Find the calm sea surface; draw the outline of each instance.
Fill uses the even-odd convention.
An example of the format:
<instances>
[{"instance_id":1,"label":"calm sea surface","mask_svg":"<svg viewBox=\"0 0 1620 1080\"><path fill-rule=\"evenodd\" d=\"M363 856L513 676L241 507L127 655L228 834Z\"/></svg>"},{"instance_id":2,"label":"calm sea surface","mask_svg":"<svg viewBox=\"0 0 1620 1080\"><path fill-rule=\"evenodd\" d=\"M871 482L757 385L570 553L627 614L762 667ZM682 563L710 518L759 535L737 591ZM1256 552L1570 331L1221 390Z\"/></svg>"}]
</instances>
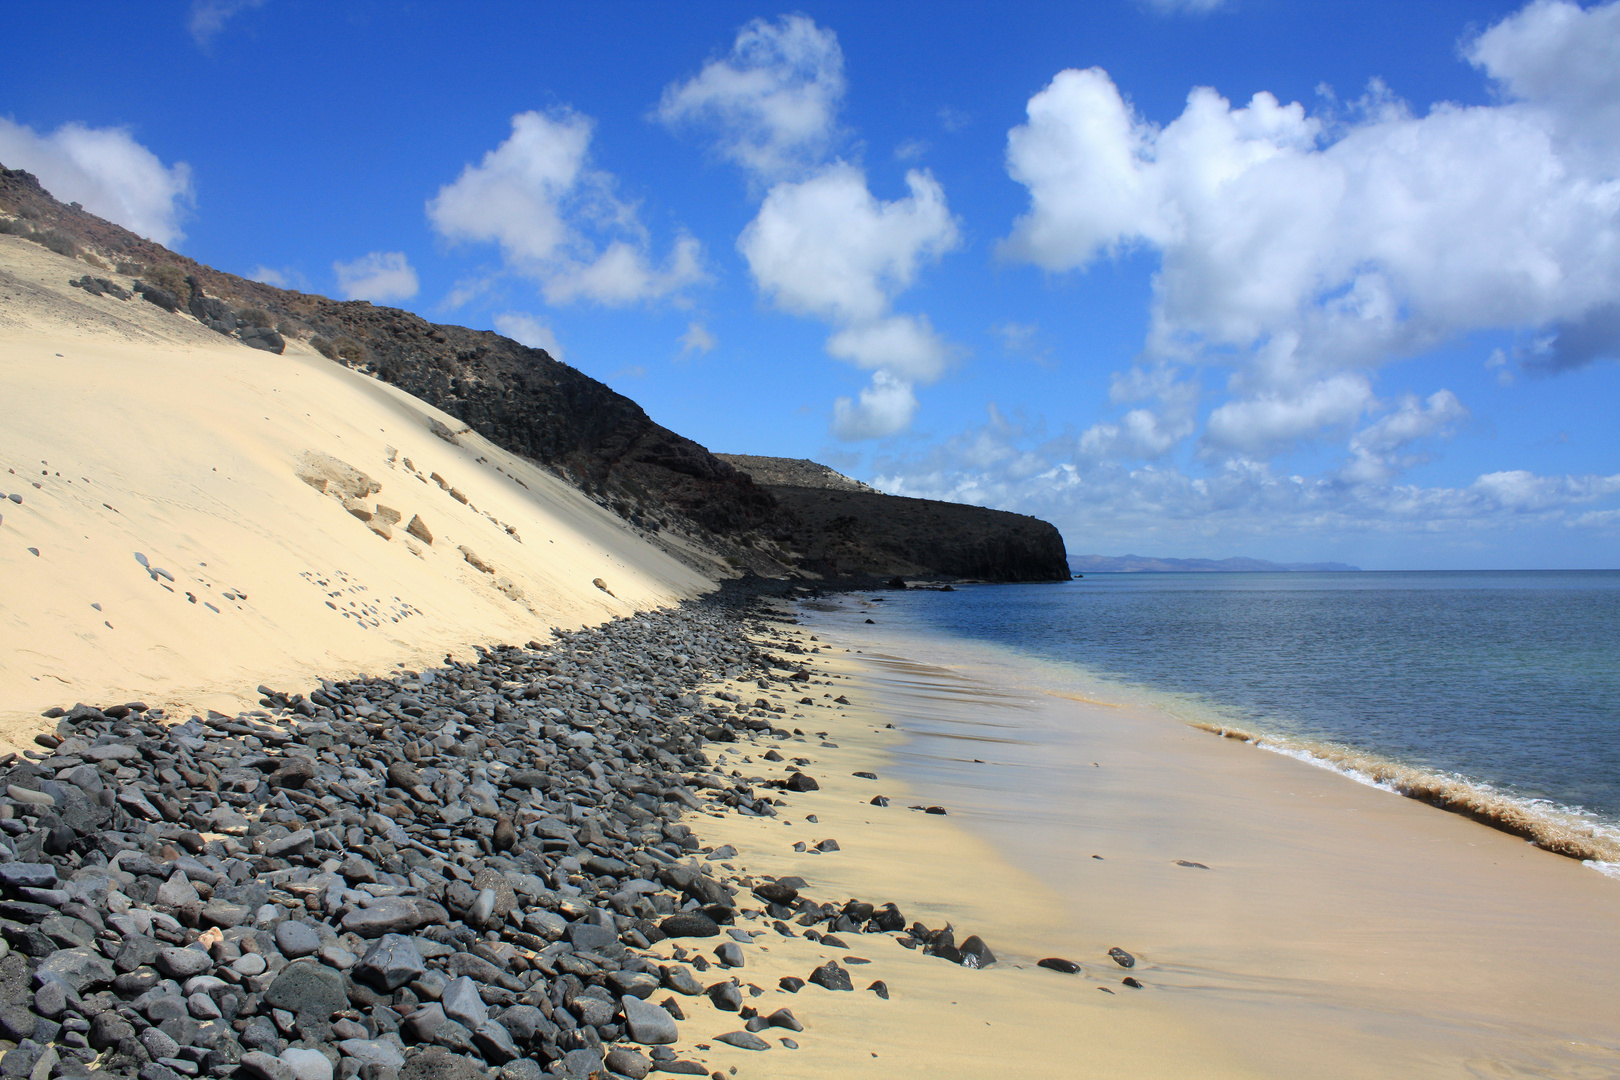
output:
<instances>
[{"instance_id":1,"label":"calm sea surface","mask_svg":"<svg viewBox=\"0 0 1620 1080\"><path fill-rule=\"evenodd\" d=\"M1121 691L1161 698L1186 719L1226 723L1299 741L1337 745L1406 765L1462 778L1503 794L1582 811L1607 827L1620 827L1620 571L1599 572L1414 572L1203 574L1096 574L1062 585L970 587L951 592L886 593L885 622L997 645L1119 684Z\"/></svg>"}]
</instances>

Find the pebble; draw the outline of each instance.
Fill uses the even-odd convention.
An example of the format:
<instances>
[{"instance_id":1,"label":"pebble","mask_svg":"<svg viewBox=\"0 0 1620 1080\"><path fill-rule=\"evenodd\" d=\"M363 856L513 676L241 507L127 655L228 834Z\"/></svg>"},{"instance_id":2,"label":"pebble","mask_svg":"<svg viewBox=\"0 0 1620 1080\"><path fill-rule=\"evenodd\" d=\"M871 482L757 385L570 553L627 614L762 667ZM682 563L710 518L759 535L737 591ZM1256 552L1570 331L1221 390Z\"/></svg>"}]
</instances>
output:
<instances>
[{"instance_id":1,"label":"pebble","mask_svg":"<svg viewBox=\"0 0 1620 1080\"><path fill-rule=\"evenodd\" d=\"M317 932L307 924L296 920L287 920L278 924L275 929L275 941L278 949L286 958L295 959L314 954L321 947L321 940Z\"/></svg>"},{"instance_id":2,"label":"pebble","mask_svg":"<svg viewBox=\"0 0 1620 1080\"><path fill-rule=\"evenodd\" d=\"M705 852L682 816L697 811L775 817L782 801L821 790L813 776L795 770L774 785L746 774L753 760L781 761L782 721L702 692L717 679L791 692L758 643L792 639L760 618L746 591L554 636L547 644L496 647L435 670L321 682L297 694L260 687L261 710L170 719L140 703L51 709L56 731L39 740L52 756L0 764L0 1034L17 1046L0 1059L5 1080L100 1072L149 1080L240 1074L255 1080L536 1080L551 1075L709 1073L669 1051L687 1020L677 999L707 992L692 974L711 965L676 948L677 940L722 938L711 954L725 970L740 970L756 933L741 925L740 907L759 908L782 934L791 918L824 942L875 931L946 957L954 937L907 923L894 904L816 903L802 878L742 878L729 844ZM728 979L707 989L712 1001L751 1028L717 1038L753 1051L769 1046L754 1031L804 1029L786 1008L763 1017L745 1002L764 991ZM852 990L847 970L829 962L809 980L829 989ZM787 977L780 988L797 993L806 980Z\"/></svg>"},{"instance_id":3,"label":"pebble","mask_svg":"<svg viewBox=\"0 0 1620 1080\"><path fill-rule=\"evenodd\" d=\"M292 1070L297 1080L333 1080L333 1063L318 1050L293 1047L284 1051L278 1056Z\"/></svg>"}]
</instances>

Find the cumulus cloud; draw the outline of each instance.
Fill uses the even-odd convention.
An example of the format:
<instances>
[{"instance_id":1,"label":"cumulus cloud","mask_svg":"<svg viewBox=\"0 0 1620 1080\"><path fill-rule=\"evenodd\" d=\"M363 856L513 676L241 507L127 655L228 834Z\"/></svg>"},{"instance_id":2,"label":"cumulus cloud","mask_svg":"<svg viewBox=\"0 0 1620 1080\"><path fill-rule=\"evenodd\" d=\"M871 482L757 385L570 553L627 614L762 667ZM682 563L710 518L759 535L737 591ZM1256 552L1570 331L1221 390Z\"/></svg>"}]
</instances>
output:
<instances>
[{"instance_id":1,"label":"cumulus cloud","mask_svg":"<svg viewBox=\"0 0 1620 1080\"><path fill-rule=\"evenodd\" d=\"M1088 550L1139 550L1148 545L1184 550L1209 546L1238 551L1292 546L1318 552L1325 538L1340 540L1361 535L1401 536L1439 550L1459 551L1487 540L1500 544L1510 531L1539 536L1534 530L1611 529L1620 521L1620 511L1592 507L1620 496L1620 475L1543 475L1524 470L1491 471L1461 485L1425 487L1402 482L1387 459L1409 452L1423 440L1441 437L1467 415L1455 397L1441 392L1426 399L1402 398L1351 439L1363 456L1316 476L1293 475L1251 458L1233 457L1199 476L1164 461L1130 465L1113 456L1086 457L1073 434L1047 435L1040 424L1010 424L992 407L989 421L917 454L876 459L873 485L895 494L989 505L1045 517Z\"/></svg>"},{"instance_id":2,"label":"cumulus cloud","mask_svg":"<svg viewBox=\"0 0 1620 1080\"><path fill-rule=\"evenodd\" d=\"M862 169L839 161L803 182L783 183L771 188L758 214L739 237L738 245L762 291L785 311L850 324L874 321L885 314L894 296L911 285L921 264L954 248L960 242L956 224L947 207L943 189L926 170L907 171L908 196L887 202L872 196Z\"/></svg>"},{"instance_id":3,"label":"cumulus cloud","mask_svg":"<svg viewBox=\"0 0 1620 1080\"><path fill-rule=\"evenodd\" d=\"M1450 437L1456 425L1469 418L1469 411L1451 391L1440 390L1421 401L1416 395L1404 395L1386 415L1354 434L1349 441L1350 459L1339 472L1340 479L1353 484L1388 483L1403 472L1428 460L1428 455L1407 452L1413 444L1429 439Z\"/></svg>"},{"instance_id":4,"label":"cumulus cloud","mask_svg":"<svg viewBox=\"0 0 1620 1080\"><path fill-rule=\"evenodd\" d=\"M552 328L542 322L533 315L525 312L504 312L494 316L493 323L497 332L525 346L543 350L555 360L562 361L565 356Z\"/></svg>"},{"instance_id":5,"label":"cumulus cloud","mask_svg":"<svg viewBox=\"0 0 1620 1080\"><path fill-rule=\"evenodd\" d=\"M758 18L741 28L728 55L711 61L692 79L667 87L653 115L670 128L698 127L713 133L719 153L761 179L768 180L797 173L822 161L837 135L836 116L845 91L843 56L835 34L802 15L786 15L773 22Z\"/></svg>"},{"instance_id":6,"label":"cumulus cloud","mask_svg":"<svg viewBox=\"0 0 1620 1080\"><path fill-rule=\"evenodd\" d=\"M941 187L925 170L907 172L908 196L887 202L871 194L864 173L854 165L837 161L804 181L778 183L769 191L758 214L737 241L759 289L782 310L819 319L837 328L826 344L829 354L876 373L857 405L844 398L835 406L833 430L840 438L853 439L892 434L908 426L917 406L912 386L935 381L946 368L953 351L925 316L891 313L892 300L914 282L921 266L958 246L959 232Z\"/></svg>"},{"instance_id":7,"label":"cumulus cloud","mask_svg":"<svg viewBox=\"0 0 1620 1080\"><path fill-rule=\"evenodd\" d=\"M829 337L826 347L829 354L865 369L886 371L891 375L913 383L928 383L937 379L943 372L950 357L950 347L934 330L926 316L892 315L881 319L845 327Z\"/></svg>"},{"instance_id":8,"label":"cumulus cloud","mask_svg":"<svg viewBox=\"0 0 1620 1080\"><path fill-rule=\"evenodd\" d=\"M1233 368L1224 400L1211 408L1200 444L1205 453L1268 457L1324 436L1348 438L1361 417L1376 409L1371 373L1391 359L1414 355L1471 331L1506 330L1535 337L1517 358L1526 370L1555 375L1620 353L1620 2L1582 8L1561 0L1540 0L1463 44L1463 54L1490 82L1501 100L1488 106L1436 105L1420 116L1378 82L1358 101L1320 115L1262 92L1236 107L1210 88L1192 89L1182 114L1163 126L1141 117L1102 69L1064 70L1028 102L1026 121L1008 133L1007 171L1028 190L1029 206L999 246L1001 256L1062 274L1135 249L1159 255L1146 356L1165 362ZM1160 444L1152 435L1166 427L1196 434L1151 407L1096 433L1091 442L1138 454Z\"/></svg>"},{"instance_id":9,"label":"cumulus cloud","mask_svg":"<svg viewBox=\"0 0 1620 1080\"><path fill-rule=\"evenodd\" d=\"M409 264L406 254L402 252L372 252L349 262L336 261L332 264L339 291L347 300L362 299L377 302L383 302L408 299L416 295L419 290L419 282L416 272Z\"/></svg>"},{"instance_id":10,"label":"cumulus cloud","mask_svg":"<svg viewBox=\"0 0 1620 1080\"><path fill-rule=\"evenodd\" d=\"M921 267L955 248L961 240L942 187L927 170L912 169L906 174L907 195L890 201L875 197L860 166L830 157L840 133L836 119L845 89L843 54L833 33L800 14L772 21L756 20L743 27L727 56L712 61L693 79L668 86L654 115L671 128L699 127L709 134L722 154L743 168L755 190L767 184L758 213L736 241L760 292L783 311L820 320L833 329L825 347L832 356L874 373L858 399L840 398L834 404L832 432L844 440L883 437L905 429L918 409L914 386L939 379L956 350L936 332L926 316L894 313L892 303L914 282ZM909 141L903 154L920 153L925 144Z\"/></svg>"},{"instance_id":11,"label":"cumulus cloud","mask_svg":"<svg viewBox=\"0 0 1620 1080\"><path fill-rule=\"evenodd\" d=\"M576 112L560 110L549 115L532 111L513 116L511 135L428 201L426 211L431 227L446 240L497 244L508 267L539 282L547 302L560 304L582 299L617 306L670 297L705 279L701 246L692 236L679 235L665 261L656 263L635 205L618 199L614 177L591 166L589 156L594 122Z\"/></svg>"},{"instance_id":12,"label":"cumulus cloud","mask_svg":"<svg viewBox=\"0 0 1620 1080\"><path fill-rule=\"evenodd\" d=\"M885 437L899 433L908 428L919 406L911 384L880 369L874 373L870 385L859 392L858 400L840 396L835 402L832 429L835 436L848 442Z\"/></svg>"},{"instance_id":13,"label":"cumulus cloud","mask_svg":"<svg viewBox=\"0 0 1620 1080\"><path fill-rule=\"evenodd\" d=\"M1362 375L1338 374L1289 393L1264 392L1254 397L1223 404L1211 412L1205 428L1205 442L1212 447L1235 450L1251 456L1268 456L1273 451L1333 428L1348 429L1374 401L1370 382Z\"/></svg>"},{"instance_id":14,"label":"cumulus cloud","mask_svg":"<svg viewBox=\"0 0 1620 1080\"><path fill-rule=\"evenodd\" d=\"M78 202L89 211L170 248L185 238L179 224L184 209L194 202L190 167L182 161L166 167L150 150L136 141L128 129L119 127L95 128L72 121L45 135L8 118L0 117L0 158L8 167L25 169L37 176L43 186L62 202Z\"/></svg>"},{"instance_id":15,"label":"cumulus cloud","mask_svg":"<svg viewBox=\"0 0 1620 1080\"><path fill-rule=\"evenodd\" d=\"M188 16L187 27L199 47L206 48L223 29L228 21L241 12L262 7L268 0L193 0Z\"/></svg>"},{"instance_id":16,"label":"cumulus cloud","mask_svg":"<svg viewBox=\"0 0 1620 1080\"><path fill-rule=\"evenodd\" d=\"M682 347L681 356L685 357L693 354L704 355L713 350L717 343L716 339L701 321L691 321L679 341Z\"/></svg>"}]
</instances>

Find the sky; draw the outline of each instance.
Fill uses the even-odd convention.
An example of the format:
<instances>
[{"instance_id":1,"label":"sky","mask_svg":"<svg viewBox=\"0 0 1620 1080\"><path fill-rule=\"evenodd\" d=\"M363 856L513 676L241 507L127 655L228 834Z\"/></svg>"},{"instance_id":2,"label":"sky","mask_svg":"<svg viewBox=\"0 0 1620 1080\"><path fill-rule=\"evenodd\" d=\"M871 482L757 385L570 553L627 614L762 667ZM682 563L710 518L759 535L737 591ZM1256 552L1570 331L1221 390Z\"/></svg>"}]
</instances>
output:
<instances>
[{"instance_id":1,"label":"sky","mask_svg":"<svg viewBox=\"0 0 1620 1080\"><path fill-rule=\"evenodd\" d=\"M1061 3L582 4L156 0L145 5L59 2L8 11L12 49L0 73L0 163L33 171L52 192L217 268L292 288L387 304L534 344L634 399L658 422L719 452L813 458L892 493L979 503L1050 519L1075 553L1345 562L1383 569L1620 568L1620 3L1337 0L1096 0Z\"/></svg>"}]
</instances>

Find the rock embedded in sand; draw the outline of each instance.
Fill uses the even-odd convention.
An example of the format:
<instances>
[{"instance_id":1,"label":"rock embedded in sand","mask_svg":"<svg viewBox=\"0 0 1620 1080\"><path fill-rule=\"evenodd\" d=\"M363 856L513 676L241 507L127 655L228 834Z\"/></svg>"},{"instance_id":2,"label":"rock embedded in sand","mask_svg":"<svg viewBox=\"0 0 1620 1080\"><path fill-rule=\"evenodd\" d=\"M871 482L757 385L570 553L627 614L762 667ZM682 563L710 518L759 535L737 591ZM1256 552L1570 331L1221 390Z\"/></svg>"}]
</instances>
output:
<instances>
[{"instance_id":1,"label":"rock embedded in sand","mask_svg":"<svg viewBox=\"0 0 1620 1080\"><path fill-rule=\"evenodd\" d=\"M834 991L853 991L853 984L848 972L834 961L830 961L813 970L807 981Z\"/></svg>"},{"instance_id":2,"label":"rock embedded in sand","mask_svg":"<svg viewBox=\"0 0 1620 1080\"><path fill-rule=\"evenodd\" d=\"M1133 955L1121 948L1117 947L1113 947L1108 950L1108 955L1120 966L1126 968L1133 968L1137 962Z\"/></svg>"},{"instance_id":3,"label":"rock embedded in sand","mask_svg":"<svg viewBox=\"0 0 1620 1080\"><path fill-rule=\"evenodd\" d=\"M716 1037L716 1041L740 1048L755 1051L764 1051L770 1048L769 1044L751 1032L745 1031L731 1031Z\"/></svg>"},{"instance_id":4,"label":"rock embedded in sand","mask_svg":"<svg viewBox=\"0 0 1620 1080\"><path fill-rule=\"evenodd\" d=\"M413 515L406 529L407 534L429 545L433 545L433 535L422 520L419 515Z\"/></svg>"},{"instance_id":5,"label":"rock embedded in sand","mask_svg":"<svg viewBox=\"0 0 1620 1080\"><path fill-rule=\"evenodd\" d=\"M1038 960L1037 966L1067 974L1075 974L1081 971L1080 965L1070 960L1054 957Z\"/></svg>"}]
</instances>

